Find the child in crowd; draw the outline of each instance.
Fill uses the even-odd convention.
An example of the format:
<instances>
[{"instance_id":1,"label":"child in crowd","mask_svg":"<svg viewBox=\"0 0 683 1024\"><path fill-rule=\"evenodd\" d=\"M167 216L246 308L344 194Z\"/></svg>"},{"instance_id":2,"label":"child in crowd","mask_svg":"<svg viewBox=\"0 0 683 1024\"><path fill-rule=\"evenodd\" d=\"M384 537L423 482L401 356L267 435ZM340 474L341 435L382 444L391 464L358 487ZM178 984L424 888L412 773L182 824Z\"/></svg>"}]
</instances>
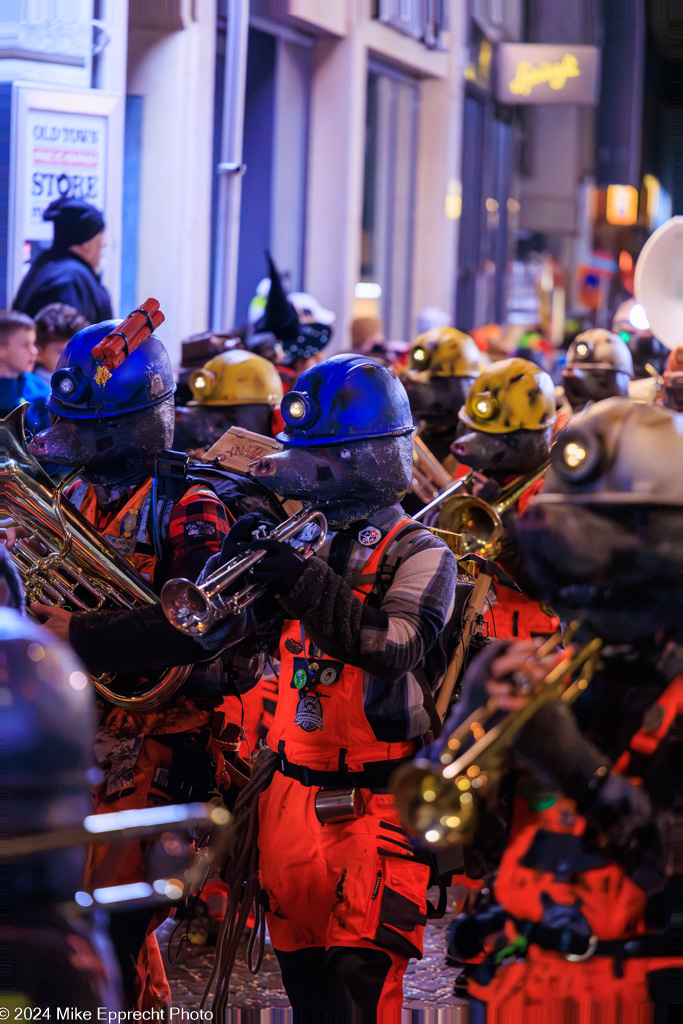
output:
<instances>
[{"instance_id":1,"label":"child in crowd","mask_svg":"<svg viewBox=\"0 0 683 1024\"><path fill-rule=\"evenodd\" d=\"M61 355L71 337L89 324L86 318L71 306L63 303L49 303L36 314L35 323L38 354L34 373L49 386L53 372L56 368Z\"/></svg>"},{"instance_id":2,"label":"child in crowd","mask_svg":"<svg viewBox=\"0 0 683 1024\"><path fill-rule=\"evenodd\" d=\"M35 432L48 427L49 421L45 400L50 388L32 371L38 355L36 343L36 328L33 320L25 314L15 311L0 311L0 416L5 416L17 406L28 403L29 407L25 422L28 429Z\"/></svg>"}]
</instances>

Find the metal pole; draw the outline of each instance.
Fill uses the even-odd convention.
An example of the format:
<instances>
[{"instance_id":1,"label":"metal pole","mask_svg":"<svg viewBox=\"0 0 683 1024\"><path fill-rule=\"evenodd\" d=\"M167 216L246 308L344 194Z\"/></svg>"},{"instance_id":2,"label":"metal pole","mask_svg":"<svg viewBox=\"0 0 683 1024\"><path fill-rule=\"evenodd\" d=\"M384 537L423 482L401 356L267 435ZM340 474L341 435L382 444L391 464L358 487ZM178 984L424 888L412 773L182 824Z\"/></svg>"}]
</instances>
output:
<instances>
[{"instance_id":1,"label":"metal pole","mask_svg":"<svg viewBox=\"0 0 683 1024\"><path fill-rule=\"evenodd\" d=\"M249 0L228 0L222 129L221 134L221 159L217 169L219 177L218 200L218 219L214 295L212 315L212 329L226 332L234 326L241 196L241 176L246 169L242 162L249 10Z\"/></svg>"}]
</instances>

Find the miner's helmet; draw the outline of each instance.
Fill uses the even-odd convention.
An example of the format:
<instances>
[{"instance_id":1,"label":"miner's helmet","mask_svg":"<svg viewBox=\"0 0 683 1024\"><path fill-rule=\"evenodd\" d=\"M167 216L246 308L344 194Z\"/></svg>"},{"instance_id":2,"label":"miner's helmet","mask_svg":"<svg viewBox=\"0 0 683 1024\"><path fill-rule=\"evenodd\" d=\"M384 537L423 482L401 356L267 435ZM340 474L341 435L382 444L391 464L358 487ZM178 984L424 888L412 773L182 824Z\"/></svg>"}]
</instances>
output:
<instances>
[{"instance_id":1,"label":"miner's helmet","mask_svg":"<svg viewBox=\"0 0 683 1024\"><path fill-rule=\"evenodd\" d=\"M436 327L418 336L415 340L409 355L409 371L413 373L427 372L431 377L477 377L481 367L481 354L477 345L471 336L456 329L448 327Z\"/></svg>"},{"instance_id":2,"label":"miner's helmet","mask_svg":"<svg viewBox=\"0 0 683 1024\"><path fill-rule=\"evenodd\" d=\"M587 372L599 370L621 372L633 377L633 359L627 344L619 335L602 328L594 328L578 335L572 342L567 352L566 365L568 369L577 368Z\"/></svg>"},{"instance_id":3,"label":"miner's helmet","mask_svg":"<svg viewBox=\"0 0 683 1024\"><path fill-rule=\"evenodd\" d=\"M543 430L554 423L556 412L556 401L554 385L550 376L530 361L520 358L512 358L494 363L475 380L459 413L460 420L471 428L487 433L496 434L511 433L518 430Z\"/></svg>"},{"instance_id":4,"label":"miner's helmet","mask_svg":"<svg viewBox=\"0 0 683 1024\"><path fill-rule=\"evenodd\" d=\"M217 355L191 374L189 384L193 394L193 404L213 406L265 405L273 407L282 402L283 390L281 379L273 364L264 358L251 352L235 349Z\"/></svg>"},{"instance_id":5,"label":"miner's helmet","mask_svg":"<svg viewBox=\"0 0 683 1024\"><path fill-rule=\"evenodd\" d=\"M371 358L350 354L341 354L327 359L306 370L298 379L294 390L285 395L280 409L286 427L276 438L287 447L328 445L384 437L397 437L410 434L414 428L407 394L399 379L386 367Z\"/></svg>"},{"instance_id":6,"label":"miner's helmet","mask_svg":"<svg viewBox=\"0 0 683 1024\"><path fill-rule=\"evenodd\" d=\"M622 397L612 397L593 404L560 433L551 451L551 464L545 478L543 492L534 501L587 504L648 505L683 505L683 475L677 470L683 463L683 414L660 406L637 403Z\"/></svg>"},{"instance_id":7,"label":"miner's helmet","mask_svg":"<svg viewBox=\"0 0 683 1024\"><path fill-rule=\"evenodd\" d=\"M108 320L85 328L74 335L68 343L51 378L51 390L46 400L49 411L58 417L83 420L111 418L143 410L161 403L175 392L176 387L169 356L162 342L152 334L146 339L112 372L93 357L92 349L120 326L122 320Z\"/></svg>"},{"instance_id":8,"label":"miner's helmet","mask_svg":"<svg viewBox=\"0 0 683 1024\"><path fill-rule=\"evenodd\" d=\"M644 308L633 298L622 301L616 310L612 322L612 331L620 336L622 340L628 343L631 338L641 333L650 333L650 324Z\"/></svg>"}]
</instances>

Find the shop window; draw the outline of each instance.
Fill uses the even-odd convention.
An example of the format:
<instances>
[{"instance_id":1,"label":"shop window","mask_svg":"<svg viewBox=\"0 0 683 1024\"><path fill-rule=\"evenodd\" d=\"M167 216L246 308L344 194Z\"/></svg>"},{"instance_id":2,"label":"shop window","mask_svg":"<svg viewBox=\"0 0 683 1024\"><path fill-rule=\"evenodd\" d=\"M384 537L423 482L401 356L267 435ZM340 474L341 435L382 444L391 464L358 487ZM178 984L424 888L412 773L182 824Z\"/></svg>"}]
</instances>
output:
<instances>
[{"instance_id":1,"label":"shop window","mask_svg":"<svg viewBox=\"0 0 683 1024\"><path fill-rule=\"evenodd\" d=\"M418 89L414 80L372 63L368 75L367 98L361 268L359 281L365 285L375 285L374 290L366 289L359 294L374 295L375 309L362 309L359 313L373 312L383 320L386 337L396 339L409 339L413 248L413 225L415 198L416 144Z\"/></svg>"}]
</instances>

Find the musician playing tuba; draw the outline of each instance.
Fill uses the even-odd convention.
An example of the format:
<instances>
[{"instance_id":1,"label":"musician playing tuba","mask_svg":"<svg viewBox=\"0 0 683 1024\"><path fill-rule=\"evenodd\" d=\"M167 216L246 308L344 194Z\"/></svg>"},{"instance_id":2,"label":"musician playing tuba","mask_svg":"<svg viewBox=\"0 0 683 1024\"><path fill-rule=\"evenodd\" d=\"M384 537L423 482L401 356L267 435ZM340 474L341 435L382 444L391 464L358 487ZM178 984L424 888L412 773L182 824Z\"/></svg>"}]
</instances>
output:
<instances>
[{"instance_id":1,"label":"musician playing tuba","mask_svg":"<svg viewBox=\"0 0 683 1024\"><path fill-rule=\"evenodd\" d=\"M500 911L480 923L505 931L489 957L473 970L468 992L486 1004L486 1020L496 1024L509 1020L613 1019L627 1005L634 1020L653 1020L653 1005L664 1007L677 1001L683 957L675 955L673 845L670 823L683 691L676 650L683 545L681 541L683 417L671 410L613 397L594 404L557 438L543 493L534 497L518 526L529 568L543 593L565 620L579 620L574 645L601 638L600 659L590 682L571 704L561 698L540 704L509 741L507 754L512 755L499 798L484 808L473 769L471 794L480 806L479 825L464 853L472 874L499 863L494 892ZM449 758L454 729L491 695L510 717L522 714L529 698L521 695L540 685L550 666L536 658L532 644L520 643L483 652L465 682L462 701L446 726L443 748L433 753L439 767ZM451 955L473 957L477 928L471 920L457 923L451 934Z\"/></svg>"},{"instance_id":2,"label":"musician playing tuba","mask_svg":"<svg viewBox=\"0 0 683 1024\"><path fill-rule=\"evenodd\" d=\"M156 458L173 442L175 386L170 361L162 342L147 330L145 339L111 370L92 350L120 326L118 321L107 321L81 330L68 344L53 375L51 392L47 400L54 423L33 438L30 451L43 462L84 469L67 495L111 547L130 562L157 593L167 578L179 575L195 578L211 554L218 551L229 527L224 504L208 487L154 473ZM196 666L180 690L161 707L139 711L103 704L96 748L105 779L96 789L96 810L101 813L205 798L212 785L212 760L220 762L211 724L214 710L222 701L221 662L216 660ZM72 614L65 609L36 604L31 608L55 634L68 641L91 673L116 672L138 677L170 665L191 665L207 654L167 624L158 605L123 611ZM118 913L113 920L113 937L121 964L126 998L130 1007L158 1007L171 997L153 930L159 923L152 910ZM144 844L133 841L123 849L100 846L90 855L85 884L89 889L141 881L145 873ZM141 969L136 980L135 961Z\"/></svg>"}]
</instances>

